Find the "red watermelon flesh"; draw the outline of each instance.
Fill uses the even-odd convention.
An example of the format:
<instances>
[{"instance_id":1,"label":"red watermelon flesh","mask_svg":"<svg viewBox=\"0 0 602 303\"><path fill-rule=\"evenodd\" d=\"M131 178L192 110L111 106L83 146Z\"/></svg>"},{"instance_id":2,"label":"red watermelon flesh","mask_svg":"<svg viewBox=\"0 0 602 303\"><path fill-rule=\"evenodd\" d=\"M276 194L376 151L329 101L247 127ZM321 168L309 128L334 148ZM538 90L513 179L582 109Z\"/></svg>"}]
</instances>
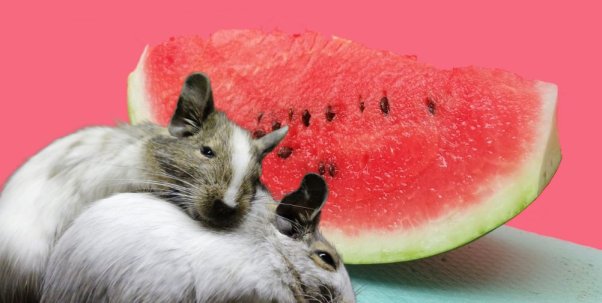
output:
<instances>
[{"instance_id":1,"label":"red watermelon flesh","mask_svg":"<svg viewBox=\"0 0 602 303\"><path fill-rule=\"evenodd\" d=\"M285 140L263 162L263 181L277 198L294 189L304 174L315 171L325 176L330 190L329 200L322 214L322 229L343 253L345 260L352 263L367 263L397 261L424 257L454 248L478 237L513 217L536 198L556 170L561 156L555 130L556 86L525 79L507 71L470 67L442 70L417 61L415 57L373 50L345 39L327 37L314 33L292 35L248 30L219 31L208 38L194 37L173 38L166 42L146 49L137 68L130 77L129 90L130 115L133 123L149 120L166 125L173 111L184 78L191 72L202 71L211 78L217 107L239 124L253 132L268 132L280 125L288 125L290 130Z\"/></svg>"}]
</instances>

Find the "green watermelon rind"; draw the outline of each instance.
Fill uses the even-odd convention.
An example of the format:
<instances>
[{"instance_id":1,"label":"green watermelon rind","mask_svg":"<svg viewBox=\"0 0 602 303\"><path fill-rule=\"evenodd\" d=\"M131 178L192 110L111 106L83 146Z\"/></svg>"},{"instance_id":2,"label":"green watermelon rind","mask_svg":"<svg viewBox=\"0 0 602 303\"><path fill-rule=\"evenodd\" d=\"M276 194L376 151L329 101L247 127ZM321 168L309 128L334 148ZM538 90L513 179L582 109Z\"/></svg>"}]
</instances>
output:
<instances>
[{"instance_id":1,"label":"green watermelon rind","mask_svg":"<svg viewBox=\"0 0 602 303\"><path fill-rule=\"evenodd\" d=\"M494 186L498 187L494 195L467 209L450 210L447 216L407 232L364 231L359 235L350 236L327 226L322 230L325 235L337 248L342 255L346 264L368 264L406 261L428 257L459 247L475 240L500 226L517 215L535 200L549 182L559 166L561 156L556 124L556 111L557 89L556 85L538 81L536 85L541 97L541 109L540 120L537 125L538 136L530 155L525 155L523 164L513 176L509 176L504 180L495 180L483 185L487 188ZM154 120L150 103L146 90L146 76L144 67L148 52L148 46L144 51L136 68L128 77L128 108L131 124L137 124Z\"/></svg>"}]
</instances>

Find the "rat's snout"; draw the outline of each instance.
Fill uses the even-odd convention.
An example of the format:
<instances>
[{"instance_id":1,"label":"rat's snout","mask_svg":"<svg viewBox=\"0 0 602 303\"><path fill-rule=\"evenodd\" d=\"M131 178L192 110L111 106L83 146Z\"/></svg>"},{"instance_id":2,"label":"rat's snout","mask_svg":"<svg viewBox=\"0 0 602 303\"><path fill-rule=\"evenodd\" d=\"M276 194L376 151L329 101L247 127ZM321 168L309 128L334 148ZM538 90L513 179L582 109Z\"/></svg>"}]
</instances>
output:
<instances>
[{"instance_id":1,"label":"rat's snout","mask_svg":"<svg viewBox=\"0 0 602 303\"><path fill-rule=\"evenodd\" d=\"M214 186L206 186L204 195L199 195L197 210L200 218L211 226L218 227L233 227L238 225L246 212L245 205L241 205L238 190L233 194L229 194L227 189L220 185ZM232 197L237 198L239 199L232 199Z\"/></svg>"},{"instance_id":2,"label":"rat's snout","mask_svg":"<svg viewBox=\"0 0 602 303\"><path fill-rule=\"evenodd\" d=\"M224 202L223 200L218 198L213 200L212 205L211 211L214 216L219 218L223 218L228 217L234 214L236 210L235 208L231 207Z\"/></svg>"}]
</instances>

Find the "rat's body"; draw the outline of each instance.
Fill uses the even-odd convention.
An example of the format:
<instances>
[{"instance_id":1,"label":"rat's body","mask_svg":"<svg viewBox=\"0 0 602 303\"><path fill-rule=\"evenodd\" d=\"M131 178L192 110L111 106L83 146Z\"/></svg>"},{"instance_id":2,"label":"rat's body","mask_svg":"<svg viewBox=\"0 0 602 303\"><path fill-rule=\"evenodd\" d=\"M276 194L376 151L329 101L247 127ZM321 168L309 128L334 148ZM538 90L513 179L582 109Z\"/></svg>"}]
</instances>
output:
<instances>
[{"instance_id":1,"label":"rat's body","mask_svg":"<svg viewBox=\"0 0 602 303\"><path fill-rule=\"evenodd\" d=\"M307 175L300 189L284 198L275 213L272 206L276 203L267 192L259 186L250 210L237 227L219 232L200 225L171 204L146 194L120 194L96 203L78 218L59 241L50 258L43 289L42 302L112 302L116 303L137 302L216 302L302 302L306 303L331 302L354 302L354 294L346 271L336 251L318 232L319 213L326 197L326 185L318 175Z\"/></svg>"},{"instance_id":2,"label":"rat's body","mask_svg":"<svg viewBox=\"0 0 602 303\"><path fill-rule=\"evenodd\" d=\"M58 140L33 157L10 178L0 197L0 259L3 265L0 269L0 300L4 296L4 302L19 300L35 289L39 284L40 272L44 267L53 244L75 217L91 202L119 192L134 192L142 189L141 184L136 184L132 180L145 180L143 158L145 146L154 134L160 132L160 128L149 126L145 132L142 128L126 127L115 128L105 127L96 127L83 130ZM10 294L12 290L23 290L17 294Z\"/></svg>"},{"instance_id":3,"label":"rat's body","mask_svg":"<svg viewBox=\"0 0 602 303\"><path fill-rule=\"evenodd\" d=\"M203 75L195 74L187 79L174 116L168 129L150 124L136 126L102 127L87 128L56 141L33 157L16 172L6 184L0 198L0 302L36 301L44 269L53 247L64 231L90 203L117 193L136 192L148 192L180 207L191 217L212 228L230 228L237 225L248 210L260 175L261 160L282 138L286 132L285 128L254 141L247 132L230 121L223 113L215 111L208 81Z\"/></svg>"}]
</instances>

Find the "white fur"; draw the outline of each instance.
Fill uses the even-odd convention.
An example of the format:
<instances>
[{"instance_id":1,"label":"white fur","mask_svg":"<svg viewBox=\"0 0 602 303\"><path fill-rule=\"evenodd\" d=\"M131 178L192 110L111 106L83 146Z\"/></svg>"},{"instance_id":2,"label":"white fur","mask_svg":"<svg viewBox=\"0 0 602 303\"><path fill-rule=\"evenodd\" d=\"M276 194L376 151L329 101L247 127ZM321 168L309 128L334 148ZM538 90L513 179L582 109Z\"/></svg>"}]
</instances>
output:
<instances>
[{"instance_id":1,"label":"white fur","mask_svg":"<svg viewBox=\"0 0 602 303\"><path fill-rule=\"evenodd\" d=\"M335 272L327 271L316 265L309 256L307 244L301 240L294 240L279 233L269 221L274 218L267 205L276 202L266 193L258 189L256 202L240 227L230 232L216 232L199 224L173 205L146 194L120 194L98 202L76 219L57 244L50 259L45 279L42 302L80 302L84 296L89 302L132 302L136 301L153 302L296 302L290 286L296 280L285 264L283 256L289 259L299 273L302 281L309 288L325 283L333 285L342 294L337 302L355 302L349 278L343 265Z\"/></svg>"},{"instance_id":2,"label":"white fur","mask_svg":"<svg viewBox=\"0 0 602 303\"><path fill-rule=\"evenodd\" d=\"M123 180L140 179L141 170L135 169L126 169L126 167L142 167L140 162L143 140L132 138L132 134L116 128L97 127L86 129L58 140L32 158L11 177L0 196L0 259L7 260L20 272L43 272L50 250L63 231L88 203L106 197L115 192L131 190L132 185ZM16 277L3 277L0 269L0 281L9 282Z\"/></svg>"},{"instance_id":3,"label":"white fur","mask_svg":"<svg viewBox=\"0 0 602 303\"><path fill-rule=\"evenodd\" d=\"M232 176L224 197L224 203L229 206L234 208L236 205L236 200L240 187L242 184L246 175L252 158L251 151L251 142L247 132L234 125L232 129L232 134L230 138L231 158Z\"/></svg>"}]
</instances>

